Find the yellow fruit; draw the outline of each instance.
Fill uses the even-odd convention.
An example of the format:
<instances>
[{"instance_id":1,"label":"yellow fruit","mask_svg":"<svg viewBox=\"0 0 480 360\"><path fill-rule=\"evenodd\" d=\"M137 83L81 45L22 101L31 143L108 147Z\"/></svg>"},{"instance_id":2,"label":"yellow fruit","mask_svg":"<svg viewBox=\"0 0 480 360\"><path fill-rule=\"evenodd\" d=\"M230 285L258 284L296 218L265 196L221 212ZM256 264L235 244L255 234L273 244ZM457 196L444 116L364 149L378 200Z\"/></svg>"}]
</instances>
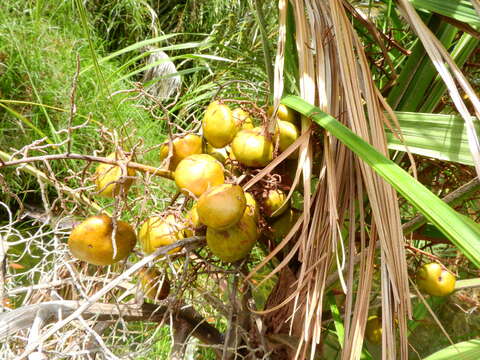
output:
<instances>
[{"instance_id":1,"label":"yellow fruit","mask_svg":"<svg viewBox=\"0 0 480 360\"><path fill-rule=\"evenodd\" d=\"M180 161L189 156L195 154L202 154L202 139L199 135L191 134L187 134L187 135L177 138L172 141L172 156L170 159L169 170L175 170L175 169ZM168 142L162 145L160 149L160 161L164 161L167 157L169 153L169 146Z\"/></svg>"},{"instance_id":2,"label":"yellow fruit","mask_svg":"<svg viewBox=\"0 0 480 360\"><path fill-rule=\"evenodd\" d=\"M296 122L296 112L282 104L280 104L277 112L277 116L279 120L286 121L295 124ZM273 106L270 106L267 111L267 113L269 117L272 115L273 111Z\"/></svg>"},{"instance_id":3,"label":"yellow fruit","mask_svg":"<svg viewBox=\"0 0 480 360\"><path fill-rule=\"evenodd\" d=\"M119 166L101 163L97 167L95 173L95 179L96 191L98 191L100 196L111 198L119 194L124 193L126 194L133 182L133 179L128 179L121 180L122 175L131 177L135 175L135 170L127 167L127 174L122 174L122 170ZM108 159L121 159L114 153L107 156Z\"/></svg>"},{"instance_id":4,"label":"yellow fruit","mask_svg":"<svg viewBox=\"0 0 480 360\"><path fill-rule=\"evenodd\" d=\"M157 216L151 217L144 222L139 231L139 241L143 251L147 254L154 252L158 247L169 245L183 238L183 227L173 214L172 216L171 214L163 218ZM176 248L168 252L171 254L177 252L180 248Z\"/></svg>"},{"instance_id":5,"label":"yellow fruit","mask_svg":"<svg viewBox=\"0 0 480 360\"><path fill-rule=\"evenodd\" d=\"M205 149L205 153L211 156L224 165L229 155L227 151L227 147L221 148L216 148L207 143L206 144Z\"/></svg>"},{"instance_id":6,"label":"yellow fruit","mask_svg":"<svg viewBox=\"0 0 480 360\"><path fill-rule=\"evenodd\" d=\"M236 126L238 130L245 129L253 129L254 127L253 121L248 113L240 108L237 108L232 111L232 115L234 119Z\"/></svg>"},{"instance_id":7,"label":"yellow fruit","mask_svg":"<svg viewBox=\"0 0 480 360\"><path fill-rule=\"evenodd\" d=\"M109 265L119 261L127 257L135 246L137 240L133 228L125 222L117 220L115 240L116 246L116 254L114 258L114 250L112 245L113 221L109 216L103 215L89 217L74 228L69 237L68 244L70 251L74 257L92 264L99 265Z\"/></svg>"},{"instance_id":8,"label":"yellow fruit","mask_svg":"<svg viewBox=\"0 0 480 360\"><path fill-rule=\"evenodd\" d=\"M266 138L261 128L256 128L249 130L242 130L237 133L231 145L234 156L237 161L242 164L249 167L265 167L273 158L273 146L272 141Z\"/></svg>"},{"instance_id":9,"label":"yellow fruit","mask_svg":"<svg viewBox=\"0 0 480 360\"><path fill-rule=\"evenodd\" d=\"M454 275L449 272L445 270L437 263L430 263L424 265L420 267L416 274L416 282L420 290L428 294L435 296L446 296L450 294L454 291L455 287L456 280Z\"/></svg>"},{"instance_id":10,"label":"yellow fruit","mask_svg":"<svg viewBox=\"0 0 480 360\"><path fill-rule=\"evenodd\" d=\"M274 190L269 190L265 199L264 200L264 208L263 206L264 214L268 217L275 217L279 216L287 210L289 206L289 202L285 202L287 198L286 194L280 189Z\"/></svg>"},{"instance_id":11,"label":"yellow fruit","mask_svg":"<svg viewBox=\"0 0 480 360\"><path fill-rule=\"evenodd\" d=\"M292 123L285 121L278 121L279 143L279 148L280 152L284 151L297 139L299 135L297 127ZM295 151L290 157L293 155L297 154Z\"/></svg>"},{"instance_id":12,"label":"yellow fruit","mask_svg":"<svg viewBox=\"0 0 480 360\"><path fill-rule=\"evenodd\" d=\"M257 240L259 235L255 219L246 211L240 221L236 224L224 230L218 230L208 227L206 235L207 244L212 253L225 262L234 262L239 260L248 255Z\"/></svg>"},{"instance_id":13,"label":"yellow fruit","mask_svg":"<svg viewBox=\"0 0 480 360\"><path fill-rule=\"evenodd\" d=\"M156 267L151 267L139 270L139 278L142 290L145 296L151 299L156 300L162 300L168 297L170 290L170 283L165 273L164 277Z\"/></svg>"},{"instance_id":14,"label":"yellow fruit","mask_svg":"<svg viewBox=\"0 0 480 360\"><path fill-rule=\"evenodd\" d=\"M195 203L187 214L186 217L186 224L185 222L186 227L184 231L186 236L186 237L190 237L194 235L194 230L202 225L199 218L197 208L197 204Z\"/></svg>"},{"instance_id":15,"label":"yellow fruit","mask_svg":"<svg viewBox=\"0 0 480 360\"><path fill-rule=\"evenodd\" d=\"M374 344L378 344L381 342L382 338L382 319L375 315L369 317L366 324L365 335L366 339L372 343Z\"/></svg>"},{"instance_id":16,"label":"yellow fruit","mask_svg":"<svg viewBox=\"0 0 480 360\"><path fill-rule=\"evenodd\" d=\"M202 194L198 200L197 205L197 210L200 222L214 229L220 230L228 228L236 224L242 217L245 211L246 205L246 198L242 188L238 185L227 184L223 184L211 188Z\"/></svg>"},{"instance_id":17,"label":"yellow fruit","mask_svg":"<svg viewBox=\"0 0 480 360\"><path fill-rule=\"evenodd\" d=\"M246 210L245 210L249 216L252 216L255 220L257 222L259 221L260 215L258 204L252 194L245 192L246 202Z\"/></svg>"},{"instance_id":18,"label":"yellow fruit","mask_svg":"<svg viewBox=\"0 0 480 360\"><path fill-rule=\"evenodd\" d=\"M217 148L221 148L229 144L233 139L237 131L236 125L229 107L216 101L211 103L210 103L206 110L202 123L203 129L203 135L212 146Z\"/></svg>"},{"instance_id":19,"label":"yellow fruit","mask_svg":"<svg viewBox=\"0 0 480 360\"><path fill-rule=\"evenodd\" d=\"M200 154L196 155L192 155L182 160L178 165L175 171L174 178L178 188L187 190L197 196L199 196L208 189L213 186L219 185L224 183L224 170L222 164L209 155L205 154Z\"/></svg>"},{"instance_id":20,"label":"yellow fruit","mask_svg":"<svg viewBox=\"0 0 480 360\"><path fill-rule=\"evenodd\" d=\"M287 236L291 229L295 224L300 216L300 212L290 209L284 213L272 224L271 228L274 239L282 240Z\"/></svg>"}]
</instances>

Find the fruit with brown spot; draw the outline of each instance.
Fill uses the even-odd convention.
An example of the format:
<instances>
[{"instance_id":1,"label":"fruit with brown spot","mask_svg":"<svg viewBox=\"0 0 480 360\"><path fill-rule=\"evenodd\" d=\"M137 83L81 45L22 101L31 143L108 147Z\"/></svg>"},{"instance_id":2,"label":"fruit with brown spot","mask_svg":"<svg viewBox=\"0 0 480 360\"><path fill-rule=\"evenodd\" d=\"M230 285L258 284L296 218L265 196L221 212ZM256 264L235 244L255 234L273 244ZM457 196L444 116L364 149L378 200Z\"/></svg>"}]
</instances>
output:
<instances>
[{"instance_id":1,"label":"fruit with brown spot","mask_svg":"<svg viewBox=\"0 0 480 360\"><path fill-rule=\"evenodd\" d=\"M133 228L125 222L117 220L115 237L116 251L115 257L112 242L112 236L114 228L113 220L109 216L103 215L99 215L90 217L74 227L69 237L68 244L70 251L74 257L95 265L109 265L124 259L129 255L135 246L137 240Z\"/></svg>"},{"instance_id":2,"label":"fruit with brown spot","mask_svg":"<svg viewBox=\"0 0 480 360\"><path fill-rule=\"evenodd\" d=\"M420 290L428 294L435 296L446 296L450 294L454 291L456 281L455 276L448 271L442 268L440 264L436 263L423 264L416 273L416 282Z\"/></svg>"}]
</instances>

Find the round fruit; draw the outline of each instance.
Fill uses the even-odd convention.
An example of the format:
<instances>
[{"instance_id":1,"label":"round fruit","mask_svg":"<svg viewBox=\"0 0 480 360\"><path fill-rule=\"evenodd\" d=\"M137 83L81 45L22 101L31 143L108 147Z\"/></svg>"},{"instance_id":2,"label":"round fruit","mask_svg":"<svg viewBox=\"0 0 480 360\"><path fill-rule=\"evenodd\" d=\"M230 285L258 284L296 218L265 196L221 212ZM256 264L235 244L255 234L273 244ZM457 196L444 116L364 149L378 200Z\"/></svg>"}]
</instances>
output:
<instances>
[{"instance_id":1,"label":"round fruit","mask_svg":"<svg viewBox=\"0 0 480 360\"><path fill-rule=\"evenodd\" d=\"M272 224L271 228L274 239L282 240L287 236L291 229L296 223L300 216L300 212L290 209L284 213Z\"/></svg>"},{"instance_id":2,"label":"round fruit","mask_svg":"<svg viewBox=\"0 0 480 360\"><path fill-rule=\"evenodd\" d=\"M289 202L286 202L287 197L285 193L279 189L274 190L269 190L265 199L264 200L264 212L267 217L275 217L279 216L287 210L289 206Z\"/></svg>"},{"instance_id":3,"label":"round fruit","mask_svg":"<svg viewBox=\"0 0 480 360\"><path fill-rule=\"evenodd\" d=\"M224 173L223 166L211 156L206 154L199 154L195 155L192 155L180 161L175 171L174 177L177 185L180 189L185 189L197 196L199 196L208 189L213 186L219 185L224 183Z\"/></svg>"},{"instance_id":4,"label":"round fruit","mask_svg":"<svg viewBox=\"0 0 480 360\"><path fill-rule=\"evenodd\" d=\"M237 131L236 125L229 107L218 102L216 101L210 103L206 110L202 123L203 127L203 135L211 145L217 148L221 148L229 144L233 139Z\"/></svg>"},{"instance_id":5,"label":"round fruit","mask_svg":"<svg viewBox=\"0 0 480 360\"><path fill-rule=\"evenodd\" d=\"M446 296L453 292L455 288L455 283L456 281L455 276L446 270L445 270L437 263L431 263L423 265L417 272L416 277L416 282L420 290L428 294L435 296Z\"/></svg>"},{"instance_id":6,"label":"round fruit","mask_svg":"<svg viewBox=\"0 0 480 360\"><path fill-rule=\"evenodd\" d=\"M253 217L256 222L258 222L260 217L259 213L260 214L258 205L255 199L251 193L245 192L246 204L246 209L245 211L248 215Z\"/></svg>"},{"instance_id":7,"label":"round fruit","mask_svg":"<svg viewBox=\"0 0 480 360\"><path fill-rule=\"evenodd\" d=\"M296 115L295 111L289 108L282 104L280 104L277 112L277 116L279 120L286 121L295 124L296 122ZM273 111L273 106L269 106L267 113L269 117L272 115Z\"/></svg>"},{"instance_id":8,"label":"round fruit","mask_svg":"<svg viewBox=\"0 0 480 360\"><path fill-rule=\"evenodd\" d=\"M103 215L89 217L74 228L69 237L68 244L70 251L74 257L92 264L99 265L109 265L119 261L127 257L133 249L136 243L136 237L133 228L125 222L117 220L116 225L115 240L116 248L116 253L114 258L114 250L112 244L112 236L114 228L113 220L109 216Z\"/></svg>"},{"instance_id":9,"label":"round fruit","mask_svg":"<svg viewBox=\"0 0 480 360\"><path fill-rule=\"evenodd\" d=\"M273 158L273 143L263 134L263 130L260 128L255 128L250 130L242 130L237 133L231 145L234 156L237 161L242 164L249 167L265 167Z\"/></svg>"},{"instance_id":10,"label":"round fruit","mask_svg":"<svg viewBox=\"0 0 480 360\"><path fill-rule=\"evenodd\" d=\"M157 216L151 217L144 222L139 231L139 240L143 251L147 254L154 252L158 247L169 245L183 238L183 228L175 216L170 214L164 218L158 217ZM176 248L168 252L171 254L176 252L180 249Z\"/></svg>"},{"instance_id":11,"label":"round fruit","mask_svg":"<svg viewBox=\"0 0 480 360\"><path fill-rule=\"evenodd\" d=\"M119 166L102 163L97 166L95 173L95 179L96 191L98 191L100 196L111 198L121 193L125 193L126 194L133 182L133 179L127 178L121 181L122 175L125 175L130 177L135 176L135 170L127 167L127 174L123 174L122 174L122 170ZM108 159L118 159L116 153L112 153L107 156Z\"/></svg>"},{"instance_id":12,"label":"round fruit","mask_svg":"<svg viewBox=\"0 0 480 360\"><path fill-rule=\"evenodd\" d=\"M184 230L186 237L190 237L194 235L194 230L202 225L199 218L197 208L197 204L195 203L189 211L186 216L186 229Z\"/></svg>"},{"instance_id":13,"label":"round fruit","mask_svg":"<svg viewBox=\"0 0 480 360\"><path fill-rule=\"evenodd\" d=\"M139 278L142 290L145 296L151 299L156 300L163 300L168 297L170 290L170 283L166 274L162 278L162 275L158 269L154 267L144 268L139 271Z\"/></svg>"},{"instance_id":14,"label":"round fruit","mask_svg":"<svg viewBox=\"0 0 480 360\"><path fill-rule=\"evenodd\" d=\"M205 149L205 153L211 156L217 160L224 165L229 155L227 151L227 147L221 148L216 148L207 143L206 144Z\"/></svg>"},{"instance_id":15,"label":"round fruit","mask_svg":"<svg viewBox=\"0 0 480 360\"><path fill-rule=\"evenodd\" d=\"M382 319L375 315L369 317L366 324L365 335L366 339L372 343L374 344L378 344L381 342L382 338Z\"/></svg>"},{"instance_id":16,"label":"round fruit","mask_svg":"<svg viewBox=\"0 0 480 360\"><path fill-rule=\"evenodd\" d=\"M198 200L197 205L197 210L200 222L214 229L220 230L228 228L236 224L242 217L245 211L246 205L246 198L242 189L239 185L223 184L211 188L202 194Z\"/></svg>"},{"instance_id":17,"label":"round fruit","mask_svg":"<svg viewBox=\"0 0 480 360\"><path fill-rule=\"evenodd\" d=\"M225 262L234 262L246 257L253 247L258 238L258 231L255 219L246 211L240 221L236 224L224 230L218 230L208 227L206 235L207 244L212 253Z\"/></svg>"},{"instance_id":18,"label":"round fruit","mask_svg":"<svg viewBox=\"0 0 480 360\"><path fill-rule=\"evenodd\" d=\"M187 134L187 135L177 138L172 141L172 156L170 159L169 170L175 170L175 169L180 161L189 156L195 154L202 154L202 139L199 135L191 134ZM160 161L164 161L167 157L169 153L169 146L168 142L163 144L160 148Z\"/></svg>"},{"instance_id":19,"label":"round fruit","mask_svg":"<svg viewBox=\"0 0 480 360\"><path fill-rule=\"evenodd\" d=\"M284 151L297 139L299 135L297 127L292 123L285 121L278 121L279 141L279 148L280 152ZM295 153L291 154L294 155Z\"/></svg>"},{"instance_id":20,"label":"round fruit","mask_svg":"<svg viewBox=\"0 0 480 360\"><path fill-rule=\"evenodd\" d=\"M253 121L248 113L240 108L237 108L232 111L232 115L234 119L236 126L238 130L245 129L253 129L254 127Z\"/></svg>"}]
</instances>

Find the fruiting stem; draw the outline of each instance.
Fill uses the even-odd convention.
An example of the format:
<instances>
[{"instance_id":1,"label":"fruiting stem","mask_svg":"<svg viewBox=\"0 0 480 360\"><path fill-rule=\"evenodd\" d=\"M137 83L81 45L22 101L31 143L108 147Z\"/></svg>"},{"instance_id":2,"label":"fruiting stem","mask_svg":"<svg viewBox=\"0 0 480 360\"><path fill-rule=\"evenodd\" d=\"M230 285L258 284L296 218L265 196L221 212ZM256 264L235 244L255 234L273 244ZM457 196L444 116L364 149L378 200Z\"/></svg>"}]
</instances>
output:
<instances>
[{"instance_id":1,"label":"fruiting stem","mask_svg":"<svg viewBox=\"0 0 480 360\"><path fill-rule=\"evenodd\" d=\"M120 166L126 161L123 161L101 157L79 154L58 154L30 157L9 161L0 160L0 168L39 161L47 161L65 159L83 160L93 162L98 162ZM171 171L163 169L161 169L138 163L128 161L127 167L135 170L170 179L173 179L173 175Z\"/></svg>"}]
</instances>

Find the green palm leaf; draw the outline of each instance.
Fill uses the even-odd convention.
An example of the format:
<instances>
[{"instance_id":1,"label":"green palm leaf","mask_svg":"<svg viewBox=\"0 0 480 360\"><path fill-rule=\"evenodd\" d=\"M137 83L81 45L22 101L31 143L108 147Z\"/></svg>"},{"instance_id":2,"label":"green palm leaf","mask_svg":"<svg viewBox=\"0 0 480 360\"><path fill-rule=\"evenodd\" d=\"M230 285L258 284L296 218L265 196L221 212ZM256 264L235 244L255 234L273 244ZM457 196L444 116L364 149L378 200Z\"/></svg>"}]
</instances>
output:
<instances>
[{"instance_id":1,"label":"green palm leaf","mask_svg":"<svg viewBox=\"0 0 480 360\"><path fill-rule=\"evenodd\" d=\"M383 178L390 184L410 203L455 244L464 255L478 267L480 267L480 227L472 221L467 221L465 217L455 211L448 205L436 196L429 190L392 161L380 153L373 147L327 113L295 96L286 96L281 102L287 106L310 118L316 123L324 128L337 138L360 158L370 166Z\"/></svg>"}]
</instances>

